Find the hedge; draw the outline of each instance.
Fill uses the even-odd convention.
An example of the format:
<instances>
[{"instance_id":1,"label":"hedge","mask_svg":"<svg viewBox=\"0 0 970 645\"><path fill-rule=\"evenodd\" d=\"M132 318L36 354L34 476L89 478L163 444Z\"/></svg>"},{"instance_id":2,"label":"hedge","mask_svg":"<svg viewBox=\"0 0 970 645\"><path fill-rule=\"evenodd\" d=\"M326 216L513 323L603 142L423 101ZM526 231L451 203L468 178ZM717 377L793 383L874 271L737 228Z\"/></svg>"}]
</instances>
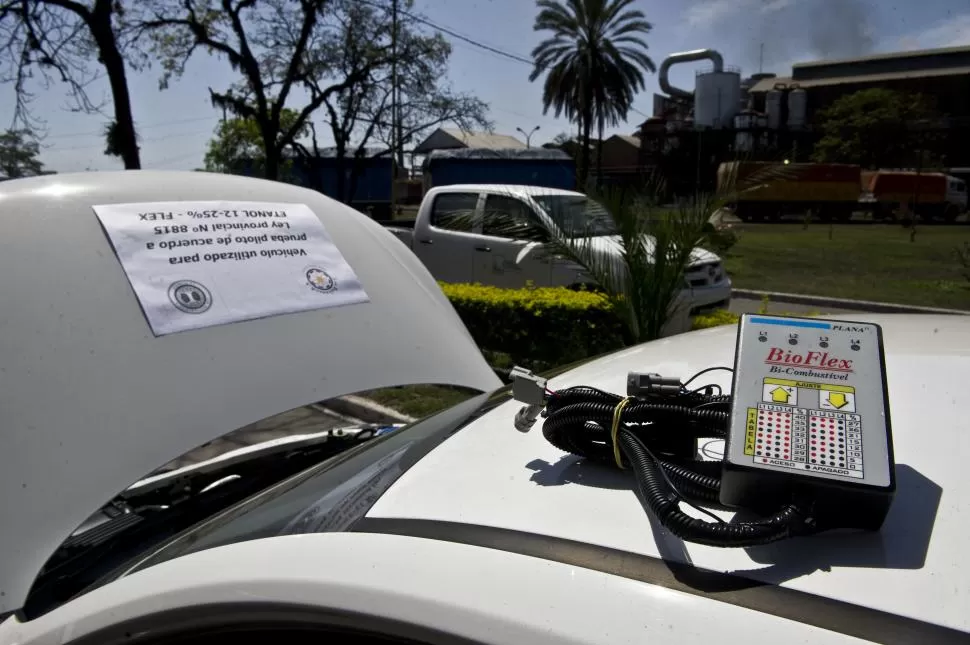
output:
<instances>
[{"instance_id":1,"label":"hedge","mask_svg":"<svg viewBox=\"0 0 970 645\"><path fill-rule=\"evenodd\" d=\"M481 349L507 354L513 362L535 369L543 369L576 361L624 347L624 326L604 296L595 293L564 288L540 288L506 289L482 285L441 283L441 287Z\"/></svg>"},{"instance_id":2,"label":"hedge","mask_svg":"<svg viewBox=\"0 0 970 645\"><path fill-rule=\"evenodd\" d=\"M726 325L737 324L740 318L739 315L733 313L727 310L717 310L710 313L699 315L694 318L692 324L692 329L696 330L709 328Z\"/></svg>"},{"instance_id":3,"label":"hedge","mask_svg":"<svg viewBox=\"0 0 970 645\"><path fill-rule=\"evenodd\" d=\"M439 284L479 346L487 355L500 358L497 362L522 365L534 369L544 370L625 347L626 329L603 295L588 291L578 291L562 287L509 289L473 284ZM722 310L694 317L693 330L738 323L738 315Z\"/></svg>"}]
</instances>

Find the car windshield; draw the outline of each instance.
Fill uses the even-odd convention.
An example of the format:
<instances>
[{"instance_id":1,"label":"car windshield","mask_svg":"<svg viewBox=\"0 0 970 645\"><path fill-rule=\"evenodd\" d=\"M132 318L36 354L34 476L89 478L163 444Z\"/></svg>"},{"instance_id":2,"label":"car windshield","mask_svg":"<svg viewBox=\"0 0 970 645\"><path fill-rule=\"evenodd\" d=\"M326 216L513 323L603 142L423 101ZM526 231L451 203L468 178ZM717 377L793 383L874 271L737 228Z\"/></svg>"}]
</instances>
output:
<instances>
[{"instance_id":1,"label":"car windshield","mask_svg":"<svg viewBox=\"0 0 970 645\"><path fill-rule=\"evenodd\" d=\"M571 195L541 195L532 197L555 223L564 234L569 237L603 236L616 235L617 229L614 219L603 205L596 201L585 196Z\"/></svg>"}]
</instances>

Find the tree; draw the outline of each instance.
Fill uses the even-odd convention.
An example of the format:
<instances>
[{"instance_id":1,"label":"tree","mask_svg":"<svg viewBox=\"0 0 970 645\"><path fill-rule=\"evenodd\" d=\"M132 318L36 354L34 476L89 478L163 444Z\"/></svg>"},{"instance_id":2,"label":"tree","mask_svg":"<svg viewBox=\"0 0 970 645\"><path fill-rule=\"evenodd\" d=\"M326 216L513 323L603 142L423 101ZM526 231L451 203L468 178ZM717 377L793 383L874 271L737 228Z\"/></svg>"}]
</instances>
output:
<instances>
[{"instance_id":1,"label":"tree","mask_svg":"<svg viewBox=\"0 0 970 645\"><path fill-rule=\"evenodd\" d=\"M908 167L925 166L931 163L933 146L932 133L935 129L936 115L931 102L923 95L899 92L886 88L871 88L843 96L819 113L818 124L823 135L816 145L812 159L817 162L833 162L859 164L865 167ZM929 148L930 155L924 155L925 148Z\"/></svg>"},{"instance_id":2,"label":"tree","mask_svg":"<svg viewBox=\"0 0 970 645\"><path fill-rule=\"evenodd\" d=\"M387 64L392 53L389 46L376 47L368 63L347 76L311 92L291 123L283 124L283 112L296 89L313 87L312 79L329 78L329 44L334 34L320 26L332 3L328 0L158 0L152 4L153 16L142 25L151 33L155 51L161 59L166 72L162 80L162 88L174 77L180 76L194 53L201 50L225 59L243 79L223 90L209 89L212 102L236 116L254 121L258 127L265 154L264 175L271 180L279 177L283 150L294 143L312 115L327 99L367 78L372 70Z\"/></svg>"},{"instance_id":3,"label":"tree","mask_svg":"<svg viewBox=\"0 0 970 645\"><path fill-rule=\"evenodd\" d=\"M356 192L356 184L372 141L382 145L375 146L378 155L389 154L393 140L397 139L400 145L418 138L432 127L451 121L465 130L492 128L486 116L488 105L472 96L453 92L443 81L451 51L450 44L440 35L426 35L417 28L418 22L410 12L414 2L407 0L398 12L396 44L390 60L386 56L394 30L394 20L388 7L356 0L339 0L328 24L338 36L326 44L330 52L319 52L332 78L304 78L303 86L311 96L324 94L322 85L339 78L356 78L361 79L324 98L325 119L335 143L334 155L339 161L352 157L350 172L337 174L337 199L348 202ZM397 113L398 133L392 132L393 62L395 61L398 92ZM319 155L314 131L314 155Z\"/></svg>"},{"instance_id":4,"label":"tree","mask_svg":"<svg viewBox=\"0 0 970 645\"><path fill-rule=\"evenodd\" d=\"M205 170L209 172L231 173L239 170L240 164L245 161L253 162L255 171L264 172L265 151L260 130L255 120L238 117L233 117L220 122L216 127L214 136L209 142L204 159ZM281 130L289 130L297 117L297 111L288 108L281 111ZM303 132L298 132L296 136L302 136Z\"/></svg>"},{"instance_id":5,"label":"tree","mask_svg":"<svg viewBox=\"0 0 970 645\"><path fill-rule=\"evenodd\" d=\"M564 149L565 146L572 142L572 137L567 133L563 132L558 134L550 141L542 145L543 148L550 149Z\"/></svg>"},{"instance_id":6,"label":"tree","mask_svg":"<svg viewBox=\"0 0 970 645\"><path fill-rule=\"evenodd\" d=\"M27 130L8 130L0 135L0 171L9 179L39 175L43 173L43 163L38 160L40 146Z\"/></svg>"},{"instance_id":7,"label":"tree","mask_svg":"<svg viewBox=\"0 0 970 645\"><path fill-rule=\"evenodd\" d=\"M46 90L56 80L68 84L76 110L99 113L101 107L91 101L86 90L89 84L98 78L98 72L91 70L91 62L96 61L106 76L111 90L113 110L113 118L109 128L111 136L106 142L106 153L120 156L126 169L140 169L140 159L127 79L126 54L129 64L136 64L140 57L132 39L127 39L126 6L123 0L0 0L0 55L6 63L0 75L0 81L13 83L17 98L14 122L28 127L36 124L31 120L29 106L33 97L29 88L30 80L38 80Z\"/></svg>"},{"instance_id":8,"label":"tree","mask_svg":"<svg viewBox=\"0 0 970 645\"><path fill-rule=\"evenodd\" d=\"M592 127L596 124L601 138L604 127L617 124L626 119L636 93L645 87L644 71L654 72L656 67L646 52L648 47L643 37L653 29L641 11L630 8L635 0L536 0L539 11L533 27L535 31L552 31L552 36L540 43L532 52L534 67L529 80L534 81L544 73L543 102L544 114L552 107L555 114L578 122L580 129L580 156L578 160L578 184L585 188L590 166L590 138Z\"/></svg>"},{"instance_id":9,"label":"tree","mask_svg":"<svg viewBox=\"0 0 970 645\"><path fill-rule=\"evenodd\" d=\"M565 133L559 133L553 140L542 145L546 149L556 149L561 150L574 159L579 159L582 145L580 139L576 137L572 137Z\"/></svg>"}]
</instances>

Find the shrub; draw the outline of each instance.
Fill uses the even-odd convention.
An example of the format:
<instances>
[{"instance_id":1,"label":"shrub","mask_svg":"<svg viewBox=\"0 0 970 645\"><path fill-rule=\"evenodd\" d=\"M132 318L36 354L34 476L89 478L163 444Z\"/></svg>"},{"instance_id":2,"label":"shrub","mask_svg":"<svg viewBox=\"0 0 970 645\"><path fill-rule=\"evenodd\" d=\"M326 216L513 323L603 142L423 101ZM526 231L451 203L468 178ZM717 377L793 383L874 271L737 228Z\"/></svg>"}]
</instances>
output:
<instances>
[{"instance_id":1,"label":"shrub","mask_svg":"<svg viewBox=\"0 0 970 645\"><path fill-rule=\"evenodd\" d=\"M709 313L696 316L693 320L692 327L693 330L704 329L726 325L737 324L739 320L740 316L727 310L717 310Z\"/></svg>"},{"instance_id":2,"label":"shrub","mask_svg":"<svg viewBox=\"0 0 970 645\"><path fill-rule=\"evenodd\" d=\"M441 283L441 287L476 342L484 350L508 355L512 362L533 369L542 370L621 348L626 345L625 328L606 297L596 292L558 288L505 289L474 284L455 284Z\"/></svg>"}]
</instances>

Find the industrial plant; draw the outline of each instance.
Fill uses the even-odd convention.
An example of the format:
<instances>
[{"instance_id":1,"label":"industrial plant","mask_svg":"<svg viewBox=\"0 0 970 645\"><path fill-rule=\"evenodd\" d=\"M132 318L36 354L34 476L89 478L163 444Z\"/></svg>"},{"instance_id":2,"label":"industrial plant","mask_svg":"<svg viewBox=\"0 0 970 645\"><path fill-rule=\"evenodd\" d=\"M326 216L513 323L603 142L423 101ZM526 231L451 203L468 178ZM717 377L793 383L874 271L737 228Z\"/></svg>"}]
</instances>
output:
<instances>
[{"instance_id":1,"label":"industrial plant","mask_svg":"<svg viewBox=\"0 0 970 645\"><path fill-rule=\"evenodd\" d=\"M697 180L709 188L719 163L730 156L764 160L807 161L820 135L816 116L840 97L873 86L929 96L941 116L929 124L921 124L921 135L935 140L934 146L954 175L970 174L970 150L963 143L970 139L970 46L879 55L862 58L794 64L791 75L783 78L771 73L760 73L744 78L738 68L727 66L718 51L706 49L673 54L665 59L659 68L659 84L663 94L655 95L653 115L640 126L641 149L640 160L641 171L660 168L667 177L676 177L693 185ZM710 60L710 66L697 72L693 90L672 86L668 75L674 65Z\"/></svg>"}]
</instances>

